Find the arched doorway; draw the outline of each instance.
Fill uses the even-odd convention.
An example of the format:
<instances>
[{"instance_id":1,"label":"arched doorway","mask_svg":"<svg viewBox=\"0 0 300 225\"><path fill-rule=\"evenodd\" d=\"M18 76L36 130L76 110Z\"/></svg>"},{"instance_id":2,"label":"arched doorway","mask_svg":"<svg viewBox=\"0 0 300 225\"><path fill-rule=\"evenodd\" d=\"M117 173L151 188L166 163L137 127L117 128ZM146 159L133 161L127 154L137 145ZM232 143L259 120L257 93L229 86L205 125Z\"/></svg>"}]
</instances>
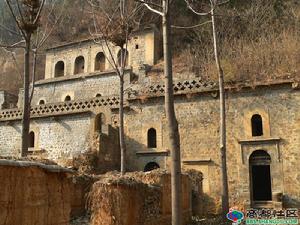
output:
<instances>
[{"instance_id":1,"label":"arched doorway","mask_svg":"<svg viewBox=\"0 0 300 225\"><path fill-rule=\"evenodd\" d=\"M144 168L144 172L146 172L154 170L160 168L160 166L155 162L149 162Z\"/></svg>"},{"instance_id":2,"label":"arched doorway","mask_svg":"<svg viewBox=\"0 0 300 225\"><path fill-rule=\"evenodd\" d=\"M258 202L261 201L272 201L271 175L270 164L271 166L271 158L269 154L265 151L263 150L257 150L252 153L249 159L250 182L252 203Z\"/></svg>"}]
</instances>

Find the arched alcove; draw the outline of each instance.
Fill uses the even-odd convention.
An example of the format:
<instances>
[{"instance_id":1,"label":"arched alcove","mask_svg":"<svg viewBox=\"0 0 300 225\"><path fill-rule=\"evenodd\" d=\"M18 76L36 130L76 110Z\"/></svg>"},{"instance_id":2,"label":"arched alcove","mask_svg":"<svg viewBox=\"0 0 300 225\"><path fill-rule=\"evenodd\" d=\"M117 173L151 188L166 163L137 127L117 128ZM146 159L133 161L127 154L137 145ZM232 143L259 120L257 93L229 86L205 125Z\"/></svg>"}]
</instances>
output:
<instances>
[{"instance_id":1,"label":"arched alcove","mask_svg":"<svg viewBox=\"0 0 300 225\"><path fill-rule=\"evenodd\" d=\"M103 52L100 52L96 55L95 60L95 71L105 71L105 56Z\"/></svg>"},{"instance_id":2,"label":"arched alcove","mask_svg":"<svg viewBox=\"0 0 300 225\"><path fill-rule=\"evenodd\" d=\"M56 63L55 68L55 72L54 77L59 77L64 76L65 70L65 65L63 61L60 61Z\"/></svg>"},{"instance_id":3,"label":"arched alcove","mask_svg":"<svg viewBox=\"0 0 300 225\"><path fill-rule=\"evenodd\" d=\"M80 56L76 58L75 61L74 70L74 74L77 74L84 73L85 65L85 60L83 56Z\"/></svg>"},{"instance_id":4,"label":"arched alcove","mask_svg":"<svg viewBox=\"0 0 300 225\"><path fill-rule=\"evenodd\" d=\"M72 100L70 96L68 95L67 95L64 100L66 102L67 101L71 101Z\"/></svg>"},{"instance_id":5,"label":"arched alcove","mask_svg":"<svg viewBox=\"0 0 300 225\"><path fill-rule=\"evenodd\" d=\"M43 99L39 100L38 106L39 105L44 105L45 104L45 100Z\"/></svg>"}]
</instances>

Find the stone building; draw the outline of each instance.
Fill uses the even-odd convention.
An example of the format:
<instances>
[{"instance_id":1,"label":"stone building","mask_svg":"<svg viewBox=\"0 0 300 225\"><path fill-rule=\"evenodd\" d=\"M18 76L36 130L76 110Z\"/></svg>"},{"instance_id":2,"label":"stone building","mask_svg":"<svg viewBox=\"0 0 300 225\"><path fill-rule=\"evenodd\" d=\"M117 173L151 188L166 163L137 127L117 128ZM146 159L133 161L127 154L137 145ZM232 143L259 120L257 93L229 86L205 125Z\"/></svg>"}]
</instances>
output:
<instances>
[{"instance_id":1,"label":"stone building","mask_svg":"<svg viewBox=\"0 0 300 225\"><path fill-rule=\"evenodd\" d=\"M67 160L90 151L97 151L100 159L99 166L103 172L119 168L118 123L118 89L119 83L118 76L113 72L105 53L106 49L89 40L54 47L47 50L45 79L36 82L34 95L32 101L30 132L30 154L38 154L62 163ZM228 166L230 201L231 206L238 206L242 208L257 207L300 207L300 114L300 97L298 79L291 79L256 84L255 87L246 84L227 86L227 108ZM127 152L127 171L143 170L147 171L157 167L166 168L170 167L170 153L168 149L167 123L164 111L164 85L161 78L149 76L148 69L156 63L160 56L160 33L154 29L147 29L136 34L130 41L128 51L128 62L125 83L126 95L125 112L125 129ZM216 212L220 207L220 158L218 146L219 140L219 109L218 88L216 83L203 81L198 77L188 74L175 74L174 82L175 106L180 132L182 156L182 167L202 171L204 178L203 187L209 212ZM20 155L22 90L21 89L16 108L7 107L10 104L2 104L0 114L0 155ZM0 91L0 102L11 102L12 98ZM113 51L117 58L119 49L113 46Z\"/></svg>"}]
</instances>

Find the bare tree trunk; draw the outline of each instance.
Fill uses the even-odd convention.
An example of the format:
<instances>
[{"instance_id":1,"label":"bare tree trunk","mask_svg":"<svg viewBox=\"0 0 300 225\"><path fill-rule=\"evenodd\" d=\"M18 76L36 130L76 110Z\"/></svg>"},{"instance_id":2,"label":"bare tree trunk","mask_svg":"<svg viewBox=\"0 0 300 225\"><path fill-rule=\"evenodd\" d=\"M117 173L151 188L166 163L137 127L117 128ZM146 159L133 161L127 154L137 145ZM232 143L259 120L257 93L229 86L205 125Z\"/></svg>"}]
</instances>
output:
<instances>
[{"instance_id":1,"label":"bare tree trunk","mask_svg":"<svg viewBox=\"0 0 300 225\"><path fill-rule=\"evenodd\" d=\"M220 146L221 162L222 184L222 213L226 215L227 212L228 214L229 209L229 205L228 184L227 168L226 157L226 114L225 109L226 111L225 104L226 106L225 98L224 81L224 77L223 70L220 64L219 57L218 46L216 28L214 10L214 6L212 6L212 10L211 14L212 22L213 35L214 49L215 59L218 72L219 82L220 104ZM223 217L224 221L226 218L224 215Z\"/></svg>"},{"instance_id":2,"label":"bare tree trunk","mask_svg":"<svg viewBox=\"0 0 300 225\"><path fill-rule=\"evenodd\" d=\"M124 132L124 68L121 68L120 75L120 93L119 114L120 125L119 128L119 138L121 154L121 174L124 175L126 171L125 165L126 151L125 141Z\"/></svg>"},{"instance_id":3,"label":"bare tree trunk","mask_svg":"<svg viewBox=\"0 0 300 225\"><path fill-rule=\"evenodd\" d=\"M30 79L29 81L30 75L30 48L31 46L30 39L31 41L30 34L26 41L26 46L24 56L24 76L23 105L22 126L22 132L21 136L22 140L21 152L21 156L26 156L28 149L29 142L28 139L29 135L30 117L30 113L29 92L29 87Z\"/></svg>"},{"instance_id":4,"label":"bare tree trunk","mask_svg":"<svg viewBox=\"0 0 300 225\"><path fill-rule=\"evenodd\" d=\"M180 139L177 119L176 118L174 106L173 81L172 68L172 53L170 43L170 19L168 11L169 5L168 0L163 0L163 8L165 13L163 13L163 37L164 57L165 91L165 108L166 116L168 123L169 139L171 154L172 163L171 168L171 178L172 200L172 225L182 225L182 218L181 179L181 166L180 143Z\"/></svg>"}]
</instances>

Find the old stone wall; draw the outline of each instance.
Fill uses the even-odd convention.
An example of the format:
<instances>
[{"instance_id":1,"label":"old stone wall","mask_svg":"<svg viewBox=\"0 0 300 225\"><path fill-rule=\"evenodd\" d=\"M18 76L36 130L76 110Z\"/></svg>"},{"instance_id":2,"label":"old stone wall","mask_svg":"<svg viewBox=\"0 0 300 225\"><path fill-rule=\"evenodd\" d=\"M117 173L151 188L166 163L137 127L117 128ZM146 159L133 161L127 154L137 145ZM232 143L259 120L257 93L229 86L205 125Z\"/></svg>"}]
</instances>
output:
<instances>
[{"instance_id":1,"label":"old stone wall","mask_svg":"<svg viewBox=\"0 0 300 225\"><path fill-rule=\"evenodd\" d=\"M76 58L80 56L84 57L85 65L82 73L90 73L95 72L95 62L96 56L99 52L103 52L108 59L105 60L105 71L113 70L111 64L110 66L109 60L112 61L112 59L108 49L106 45L97 44L92 40L82 40L84 41L68 44L47 50L46 60L45 79L55 78L55 66L58 62L62 61L64 64L64 72L63 76L71 76L74 74L75 62ZM131 66L135 69L137 69L139 65L145 64L152 65L158 60L159 48L159 44L156 42L159 38L159 32L155 29L144 29L146 30L137 33L129 40L128 47L128 66ZM118 55L120 48L111 44L110 49L113 55L114 60L117 61Z\"/></svg>"},{"instance_id":2,"label":"old stone wall","mask_svg":"<svg viewBox=\"0 0 300 225\"><path fill-rule=\"evenodd\" d=\"M56 172L34 165L28 165L23 167L21 163L15 164L11 162L6 166L2 159L0 167L0 177L1 181L0 190L0 225L11 225L15 224L30 225L36 224L51 225L68 225L71 207L70 200L70 185L66 173L58 170Z\"/></svg>"},{"instance_id":3,"label":"old stone wall","mask_svg":"<svg viewBox=\"0 0 300 225\"><path fill-rule=\"evenodd\" d=\"M61 81L54 80L50 81L45 81L37 82L34 93L32 101L32 106L38 105L40 104L40 100L44 100L45 104L49 103L53 103L64 102L66 96L70 96L71 100L90 99L96 97L96 95L105 96L113 96L118 95L119 80L118 76L114 73L107 73L102 75L100 74L94 76L80 77L80 76L65 78L59 78ZM21 89L19 96L18 106L21 107L23 100L23 92ZM125 85L128 86L130 82L130 76L129 74L125 76Z\"/></svg>"},{"instance_id":4,"label":"old stone wall","mask_svg":"<svg viewBox=\"0 0 300 225\"><path fill-rule=\"evenodd\" d=\"M63 117L47 118L32 120L31 123L30 130L34 132L35 136L34 147L29 150L40 152L43 150L47 151L45 157L52 159L70 159L74 156L88 151L91 125L91 121L89 115L74 115ZM0 123L0 130L1 136L0 149L1 155L15 155L19 152L21 141L21 125L20 121L13 121L8 124L6 123Z\"/></svg>"},{"instance_id":5,"label":"old stone wall","mask_svg":"<svg viewBox=\"0 0 300 225\"><path fill-rule=\"evenodd\" d=\"M269 87L253 89L244 89L237 92L231 90L227 95L227 129L228 169L231 206L237 205L242 208L250 206L251 197L249 175L249 156L256 150L264 150L272 157L271 171L273 192L283 192L285 202L292 202L299 206L300 194L298 188L300 181L298 177L299 163L297 164L300 154L298 150L300 146L299 130L300 110L300 95L298 90L294 89L288 84ZM213 92L198 94L176 96L176 113L179 124L183 165L184 168L195 169L203 172L203 190L207 197L206 201L210 212L217 212L220 207L220 193L221 189L220 182L220 157L218 148L219 138L219 104L217 96ZM170 166L170 159L167 153L168 148L167 137L167 122L165 118L163 98L151 98L143 97L143 99L131 101L131 110L125 115L126 131L126 142L128 150L129 170L143 170L148 162L156 162L162 169ZM263 119L264 134L260 137L251 137L251 117L255 114L260 114ZM147 148L147 131L151 128L156 129L157 139L157 148Z\"/></svg>"}]
</instances>

